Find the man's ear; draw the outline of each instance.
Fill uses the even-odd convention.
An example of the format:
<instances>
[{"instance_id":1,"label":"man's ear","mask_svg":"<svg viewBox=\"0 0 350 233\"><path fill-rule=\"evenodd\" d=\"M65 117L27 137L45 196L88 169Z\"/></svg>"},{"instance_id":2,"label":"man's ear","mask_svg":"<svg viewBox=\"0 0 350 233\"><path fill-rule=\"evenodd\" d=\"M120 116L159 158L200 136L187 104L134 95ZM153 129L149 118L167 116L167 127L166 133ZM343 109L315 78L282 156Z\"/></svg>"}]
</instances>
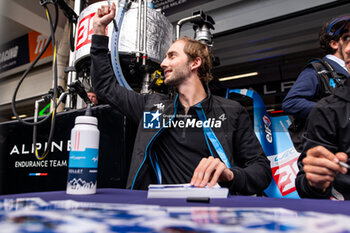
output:
<instances>
[{"instance_id":1,"label":"man's ear","mask_svg":"<svg viewBox=\"0 0 350 233\"><path fill-rule=\"evenodd\" d=\"M191 66L191 70L198 69L201 65L202 61L200 57L196 57L192 62Z\"/></svg>"},{"instance_id":2,"label":"man's ear","mask_svg":"<svg viewBox=\"0 0 350 233\"><path fill-rule=\"evenodd\" d=\"M338 50L339 46L339 42L335 41L336 40L331 40L329 44L334 50Z\"/></svg>"}]
</instances>

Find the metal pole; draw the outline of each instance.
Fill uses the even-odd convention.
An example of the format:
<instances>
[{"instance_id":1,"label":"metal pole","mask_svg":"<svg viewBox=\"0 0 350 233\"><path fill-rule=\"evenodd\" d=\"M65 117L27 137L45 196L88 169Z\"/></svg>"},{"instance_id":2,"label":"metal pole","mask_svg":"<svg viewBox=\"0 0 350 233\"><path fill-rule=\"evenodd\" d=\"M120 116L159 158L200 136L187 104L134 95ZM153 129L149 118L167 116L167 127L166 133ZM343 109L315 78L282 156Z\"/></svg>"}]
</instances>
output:
<instances>
[{"instance_id":1,"label":"metal pole","mask_svg":"<svg viewBox=\"0 0 350 233\"><path fill-rule=\"evenodd\" d=\"M67 82L67 86L68 86L76 80L76 72L70 71L68 74ZM74 10L77 15L81 14L80 13L81 5L81 0L75 0L74 5ZM69 60L69 67L73 67L74 65L75 56L75 52L70 51ZM68 95L67 98L66 105L66 109L72 109L73 106L72 99L70 95ZM74 24L72 24L73 29L72 27L73 32L75 32L75 28L76 29ZM76 37L75 40L77 39ZM75 43L76 45L76 40Z\"/></svg>"},{"instance_id":2,"label":"metal pole","mask_svg":"<svg viewBox=\"0 0 350 233\"><path fill-rule=\"evenodd\" d=\"M201 15L194 15L196 16L192 16L185 18L184 18L178 21L176 27L176 40L179 39L180 35L180 31L182 24L183 24L192 20L199 19L201 19Z\"/></svg>"},{"instance_id":3,"label":"metal pole","mask_svg":"<svg viewBox=\"0 0 350 233\"><path fill-rule=\"evenodd\" d=\"M142 56L143 61L142 64L145 65L146 65L147 53L147 0L142 0L144 1L144 5L143 24L143 58Z\"/></svg>"},{"instance_id":4,"label":"metal pole","mask_svg":"<svg viewBox=\"0 0 350 233\"><path fill-rule=\"evenodd\" d=\"M150 84L151 80L150 74L147 69L146 65L147 59L147 0L143 0L143 41L142 60L142 64L145 68L145 72L143 78L141 93L142 94L150 93L148 88Z\"/></svg>"},{"instance_id":5,"label":"metal pole","mask_svg":"<svg viewBox=\"0 0 350 233\"><path fill-rule=\"evenodd\" d=\"M141 31L141 12L142 14L141 10L142 0L138 0L138 10L137 27L137 32L136 51L137 49L136 54L136 62L138 63L139 61L141 48L140 47Z\"/></svg>"}]
</instances>

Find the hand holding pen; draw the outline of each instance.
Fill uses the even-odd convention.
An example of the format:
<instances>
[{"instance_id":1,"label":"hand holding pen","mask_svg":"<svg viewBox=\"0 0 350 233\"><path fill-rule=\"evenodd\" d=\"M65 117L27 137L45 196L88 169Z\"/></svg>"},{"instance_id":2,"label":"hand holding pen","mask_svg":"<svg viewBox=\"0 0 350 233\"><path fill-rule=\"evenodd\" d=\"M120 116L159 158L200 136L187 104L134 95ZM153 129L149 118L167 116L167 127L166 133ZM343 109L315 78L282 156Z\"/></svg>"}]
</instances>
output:
<instances>
[{"instance_id":1,"label":"hand holding pen","mask_svg":"<svg viewBox=\"0 0 350 233\"><path fill-rule=\"evenodd\" d=\"M317 146L310 149L306 152L306 157L302 161L304 165L303 169L304 169L309 185L317 189L324 191L329 187L334 180L335 176L340 173L345 175L348 171L348 164L346 164L348 157L346 153L342 152L337 152L335 155L323 146Z\"/></svg>"},{"instance_id":2,"label":"hand holding pen","mask_svg":"<svg viewBox=\"0 0 350 233\"><path fill-rule=\"evenodd\" d=\"M334 145L321 143L316 141L309 138L304 135L303 138L307 141L311 142L317 145L319 145L332 150L335 151L339 148L338 147ZM344 162L345 161L339 161L338 164L343 167L349 169L350 169L350 165L348 164L349 160L348 158L348 160Z\"/></svg>"}]
</instances>

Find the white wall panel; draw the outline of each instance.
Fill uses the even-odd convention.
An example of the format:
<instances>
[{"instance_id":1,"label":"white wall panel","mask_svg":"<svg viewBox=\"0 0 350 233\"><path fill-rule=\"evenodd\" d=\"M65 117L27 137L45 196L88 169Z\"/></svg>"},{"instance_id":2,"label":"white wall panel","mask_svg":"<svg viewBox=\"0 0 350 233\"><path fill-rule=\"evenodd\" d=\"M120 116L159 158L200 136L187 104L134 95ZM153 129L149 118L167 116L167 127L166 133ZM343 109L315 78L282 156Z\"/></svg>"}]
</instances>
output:
<instances>
[{"instance_id":1,"label":"white wall panel","mask_svg":"<svg viewBox=\"0 0 350 233\"><path fill-rule=\"evenodd\" d=\"M17 95L16 100L22 100L36 96L39 96L47 93L51 87L52 83L52 65L48 64L37 68L33 71L29 73L27 77L22 84ZM0 81L0 105L11 103L13 94L16 86L20 77L22 76L23 72L22 72Z\"/></svg>"}]
</instances>

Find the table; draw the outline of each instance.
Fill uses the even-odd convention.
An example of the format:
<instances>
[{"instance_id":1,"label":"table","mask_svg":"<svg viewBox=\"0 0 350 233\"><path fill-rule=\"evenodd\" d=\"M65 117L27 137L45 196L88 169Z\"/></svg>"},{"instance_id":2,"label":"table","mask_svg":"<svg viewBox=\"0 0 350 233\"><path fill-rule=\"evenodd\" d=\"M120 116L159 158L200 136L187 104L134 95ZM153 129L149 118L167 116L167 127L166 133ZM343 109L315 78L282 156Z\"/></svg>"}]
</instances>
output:
<instances>
[{"instance_id":1,"label":"table","mask_svg":"<svg viewBox=\"0 0 350 233\"><path fill-rule=\"evenodd\" d=\"M341 201L303 199L285 199L245 196L231 196L226 199L211 199L209 203L196 203L188 202L184 199L147 199L147 191L105 188L98 189L95 195L68 195L63 191L29 193L5 195L0 196L0 228L4 232L75 232L195 232L248 232L259 233L294 232L303 233L316 232L321 233L350 232L350 201Z\"/></svg>"},{"instance_id":2,"label":"table","mask_svg":"<svg viewBox=\"0 0 350 233\"><path fill-rule=\"evenodd\" d=\"M246 196L231 196L226 199L211 199L209 203L200 203L188 202L184 199L147 199L147 191L122 189L117 189L106 188L102 189L98 189L96 194L92 195L68 195L63 191L43 192L5 195L1 195L0 199L9 198L18 198L39 197L45 201L62 200L69 200L69 199L81 202L117 203L132 204L141 204L167 206L204 206L233 207L265 207L284 208L296 211L313 211L322 213L350 215L350 201L339 201L310 199L287 199Z\"/></svg>"}]
</instances>

